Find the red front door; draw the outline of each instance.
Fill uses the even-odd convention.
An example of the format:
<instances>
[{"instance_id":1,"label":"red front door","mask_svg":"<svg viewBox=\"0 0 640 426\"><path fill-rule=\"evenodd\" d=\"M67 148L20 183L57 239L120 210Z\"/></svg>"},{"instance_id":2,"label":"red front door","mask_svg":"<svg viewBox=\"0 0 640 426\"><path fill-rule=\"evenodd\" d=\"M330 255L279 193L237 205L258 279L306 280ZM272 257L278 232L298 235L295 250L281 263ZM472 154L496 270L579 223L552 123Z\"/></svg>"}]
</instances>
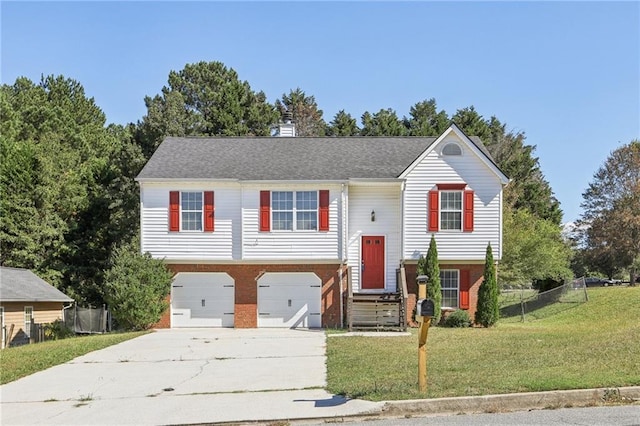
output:
<instances>
[{"instance_id":1,"label":"red front door","mask_svg":"<svg viewBox=\"0 0 640 426\"><path fill-rule=\"evenodd\" d=\"M361 289L385 289L385 237L381 236L363 236L362 240L361 279Z\"/></svg>"}]
</instances>

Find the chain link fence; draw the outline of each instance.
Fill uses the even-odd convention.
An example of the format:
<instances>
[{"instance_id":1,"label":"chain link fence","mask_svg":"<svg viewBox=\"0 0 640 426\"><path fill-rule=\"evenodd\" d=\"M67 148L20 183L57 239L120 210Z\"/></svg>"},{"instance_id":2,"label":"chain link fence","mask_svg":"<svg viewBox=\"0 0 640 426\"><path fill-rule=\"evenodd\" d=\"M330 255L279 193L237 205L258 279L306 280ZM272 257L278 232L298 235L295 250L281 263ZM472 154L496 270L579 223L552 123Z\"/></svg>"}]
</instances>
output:
<instances>
[{"instance_id":1,"label":"chain link fence","mask_svg":"<svg viewBox=\"0 0 640 426\"><path fill-rule=\"evenodd\" d=\"M500 295L500 317L503 318L520 316L522 321L540 319L545 318L574 307L588 301L587 288L583 277L566 282L560 286L544 292L539 292L532 288L506 289L501 290Z\"/></svg>"}]
</instances>

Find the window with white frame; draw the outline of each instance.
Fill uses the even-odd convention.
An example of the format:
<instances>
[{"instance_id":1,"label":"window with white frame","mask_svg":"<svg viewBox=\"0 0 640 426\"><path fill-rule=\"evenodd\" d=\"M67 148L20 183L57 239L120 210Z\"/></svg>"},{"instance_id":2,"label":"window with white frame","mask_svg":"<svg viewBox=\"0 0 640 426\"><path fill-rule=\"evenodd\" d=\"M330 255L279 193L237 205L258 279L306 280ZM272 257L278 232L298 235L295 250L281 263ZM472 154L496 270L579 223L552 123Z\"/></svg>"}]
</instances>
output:
<instances>
[{"instance_id":1,"label":"window with white frame","mask_svg":"<svg viewBox=\"0 0 640 426\"><path fill-rule=\"evenodd\" d=\"M202 192L181 192L181 220L182 230L191 231L202 231L203 227L203 199Z\"/></svg>"},{"instance_id":2,"label":"window with white frame","mask_svg":"<svg viewBox=\"0 0 640 426\"><path fill-rule=\"evenodd\" d=\"M442 306L450 308L458 308L459 302L459 270L441 270L440 275L442 295Z\"/></svg>"},{"instance_id":3,"label":"window with white frame","mask_svg":"<svg viewBox=\"0 0 640 426\"><path fill-rule=\"evenodd\" d=\"M25 306L24 309L24 331L26 335L30 337L31 335L31 323L33 319L33 307L31 306Z\"/></svg>"},{"instance_id":4,"label":"window with white frame","mask_svg":"<svg viewBox=\"0 0 640 426\"><path fill-rule=\"evenodd\" d=\"M271 194L271 203L272 225L272 230L288 230L292 231L309 230L318 230L318 191L273 191Z\"/></svg>"},{"instance_id":5,"label":"window with white frame","mask_svg":"<svg viewBox=\"0 0 640 426\"><path fill-rule=\"evenodd\" d=\"M462 230L462 216L463 212L462 195L462 191L440 191L440 230Z\"/></svg>"}]
</instances>

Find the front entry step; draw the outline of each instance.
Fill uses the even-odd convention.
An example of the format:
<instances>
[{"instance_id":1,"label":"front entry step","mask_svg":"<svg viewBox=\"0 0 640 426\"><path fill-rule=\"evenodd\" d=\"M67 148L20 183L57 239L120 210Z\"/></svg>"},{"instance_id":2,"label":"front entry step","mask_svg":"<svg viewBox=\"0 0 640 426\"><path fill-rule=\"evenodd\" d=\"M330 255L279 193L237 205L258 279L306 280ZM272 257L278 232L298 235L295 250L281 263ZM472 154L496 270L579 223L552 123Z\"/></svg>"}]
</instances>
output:
<instances>
[{"instance_id":1,"label":"front entry step","mask_svg":"<svg viewBox=\"0 0 640 426\"><path fill-rule=\"evenodd\" d=\"M403 329L402 314L403 316L402 302L397 294L385 293L387 294L354 294L350 304L350 313L349 326L350 330L369 330L374 329L378 330Z\"/></svg>"}]
</instances>

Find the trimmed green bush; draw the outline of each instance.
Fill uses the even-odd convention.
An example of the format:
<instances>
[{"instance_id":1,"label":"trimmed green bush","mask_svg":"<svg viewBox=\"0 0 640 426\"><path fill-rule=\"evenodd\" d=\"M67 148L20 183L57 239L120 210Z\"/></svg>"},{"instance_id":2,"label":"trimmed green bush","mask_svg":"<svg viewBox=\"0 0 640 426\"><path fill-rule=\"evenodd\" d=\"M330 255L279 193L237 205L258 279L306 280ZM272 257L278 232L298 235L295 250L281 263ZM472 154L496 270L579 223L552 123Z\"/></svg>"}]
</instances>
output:
<instances>
[{"instance_id":1,"label":"trimmed green bush","mask_svg":"<svg viewBox=\"0 0 640 426\"><path fill-rule=\"evenodd\" d=\"M418 275L428 275L427 288L427 298L432 299L434 303L434 316L430 324L435 325L439 323L441 318L442 295L437 247L436 241L434 235L432 235L426 258L421 256L418 262L418 267L417 271Z\"/></svg>"},{"instance_id":2,"label":"trimmed green bush","mask_svg":"<svg viewBox=\"0 0 640 426\"><path fill-rule=\"evenodd\" d=\"M498 298L499 294L496 276L496 270L491 245L487 245L483 280L478 292L478 298L477 309L475 317L476 324L480 324L485 327L491 327L499 320L499 307Z\"/></svg>"},{"instance_id":3,"label":"trimmed green bush","mask_svg":"<svg viewBox=\"0 0 640 426\"><path fill-rule=\"evenodd\" d=\"M152 258L149 253L140 254L138 238L130 244L116 249L112 258L112 267L105 272L105 297L114 318L119 326L127 330L142 330L147 329L160 320L161 316L168 307L167 297L170 291L172 275L161 260Z\"/></svg>"},{"instance_id":4,"label":"trimmed green bush","mask_svg":"<svg viewBox=\"0 0 640 426\"><path fill-rule=\"evenodd\" d=\"M469 315L467 311L459 309L455 311L446 317L443 323L443 327L456 328L465 328L471 326L471 320Z\"/></svg>"}]
</instances>

